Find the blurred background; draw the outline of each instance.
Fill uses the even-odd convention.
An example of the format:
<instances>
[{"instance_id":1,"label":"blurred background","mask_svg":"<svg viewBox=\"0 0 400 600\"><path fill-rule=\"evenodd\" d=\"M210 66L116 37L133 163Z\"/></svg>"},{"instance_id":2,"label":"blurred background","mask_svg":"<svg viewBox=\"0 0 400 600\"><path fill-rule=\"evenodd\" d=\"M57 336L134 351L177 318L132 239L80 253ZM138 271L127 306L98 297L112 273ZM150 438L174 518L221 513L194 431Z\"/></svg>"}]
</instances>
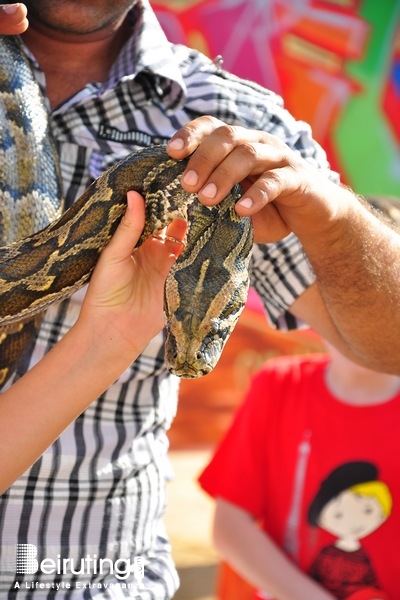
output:
<instances>
[{"instance_id":1,"label":"blurred background","mask_svg":"<svg viewBox=\"0 0 400 600\"><path fill-rule=\"evenodd\" d=\"M169 39L198 49L212 58L222 56L224 68L238 75L257 82L281 95L288 110L297 118L310 123L315 138L325 149L333 169L339 172L343 182L362 195L400 197L400 0L248 0L150 0ZM311 330L280 334L269 327L257 296L252 294L217 368L209 375L197 381L182 381L178 414L170 432L171 458L174 475L169 485L169 504L166 519L181 580L181 588L175 600L246 600L249 589L222 565L211 544L211 519L213 504L198 488L196 479L228 425L246 390L250 377L261 364L273 356L323 350L318 338Z\"/></svg>"},{"instance_id":2,"label":"blurred background","mask_svg":"<svg viewBox=\"0 0 400 600\"><path fill-rule=\"evenodd\" d=\"M400 165L399 141L400 133L399 89L400 85L400 1L392 0L151 0L169 39L199 49L211 57L223 56L223 67L238 75L255 81L283 96L286 106L295 117L310 122L315 137L326 150L332 166L341 173L342 179L360 194L399 195Z\"/></svg>"}]
</instances>

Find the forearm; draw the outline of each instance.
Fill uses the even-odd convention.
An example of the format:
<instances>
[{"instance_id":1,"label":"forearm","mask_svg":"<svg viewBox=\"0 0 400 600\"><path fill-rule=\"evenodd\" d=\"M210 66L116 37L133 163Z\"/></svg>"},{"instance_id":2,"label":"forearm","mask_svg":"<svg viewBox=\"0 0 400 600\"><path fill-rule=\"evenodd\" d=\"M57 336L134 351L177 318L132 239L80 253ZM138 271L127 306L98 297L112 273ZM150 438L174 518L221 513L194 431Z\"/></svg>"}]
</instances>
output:
<instances>
[{"instance_id":1,"label":"forearm","mask_svg":"<svg viewBox=\"0 0 400 600\"><path fill-rule=\"evenodd\" d=\"M0 490L4 490L25 471L81 412L114 382L119 376L137 357L150 340L162 329L164 318L162 303L165 280L169 270L181 251L187 223L178 219L168 226L166 241L151 236L138 249L134 249L143 229L145 210L143 199L135 192L127 192L127 210L111 240L102 253L94 271L77 322L43 359L0 397L0 454L2 461L0 472Z\"/></svg>"},{"instance_id":2,"label":"forearm","mask_svg":"<svg viewBox=\"0 0 400 600\"><path fill-rule=\"evenodd\" d=\"M333 596L297 568L276 545L257 525L249 514L237 507L221 499L218 499L214 527L214 539L217 549L231 566L250 583L256 588L264 591L277 600L334 600Z\"/></svg>"},{"instance_id":3,"label":"forearm","mask_svg":"<svg viewBox=\"0 0 400 600\"><path fill-rule=\"evenodd\" d=\"M173 137L169 145L169 153L175 158L190 157L181 181L186 191L197 193L201 202L208 206L214 206L220 202L234 184L240 181L245 191L236 205L238 215L252 217L254 228L254 238L257 243L275 242L293 231L300 239L318 278L318 283L324 302L320 315L322 321L328 321L323 330L332 330L331 341L338 339L340 347L349 347L348 355L370 367L399 373L400 349L397 338L400 298L400 240L398 235L383 225L360 205L354 194L327 179L325 168L317 169L283 141L273 134L228 126L216 119L204 116L197 119L182 127ZM308 323L313 323L313 305L301 311Z\"/></svg>"},{"instance_id":4,"label":"forearm","mask_svg":"<svg viewBox=\"0 0 400 600\"><path fill-rule=\"evenodd\" d=\"M353 355L372 368L399 373L400 350L397 333L400 323L399 311L400 301L400 235L378 219L360 204L354 201L354 196L345 190L340 190L340 199L343 205L348 200L348 210L321 234L313 236L307 235L301 239L303 246L316 274L319 289L332 321Z\"/></svg>"},{"instance_id":5,"label":"forearm","mask_svg":"<svg viewBox=\"0 0 400 600\"><path fill-rule=\"evenodd\" d=\"M4 490L16 480L55 440L70 423L116 379L135 357L133 349L124 349L118 337L100 340L91 327L77 324L64 337L35 367L28 372L0 397L0 454L1 458L0 481L0 490Z\"/></svg>"}]
</instances>

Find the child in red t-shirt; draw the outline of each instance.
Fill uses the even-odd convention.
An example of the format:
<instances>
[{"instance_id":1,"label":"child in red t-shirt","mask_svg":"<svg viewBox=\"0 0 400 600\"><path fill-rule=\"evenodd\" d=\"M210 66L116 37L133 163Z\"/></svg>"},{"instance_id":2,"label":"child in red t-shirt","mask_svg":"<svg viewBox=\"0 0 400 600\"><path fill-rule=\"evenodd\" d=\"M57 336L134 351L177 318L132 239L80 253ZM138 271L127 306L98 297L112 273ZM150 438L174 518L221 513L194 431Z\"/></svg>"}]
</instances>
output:
<instances>
[{"instance_id":1,"label":"child in red t-shirt","mask_svg":"<svg viewBox=\"0 0 400 600\"><path fill-rule=\"evenodd\" d=\"M238 411L231 427L212 460L200 477L201 486L216 499L215 542L224 559L259 591L255 597L282 600L331 600L335 599L368 600L400 600L400 550L397 546L400 530L400 459L397 447L400 430L400 377L371 371L349 361L336 350L328 346L330 356L283 357L269 361L254 379L246 399Z\"/></svg>"}]
</instances>

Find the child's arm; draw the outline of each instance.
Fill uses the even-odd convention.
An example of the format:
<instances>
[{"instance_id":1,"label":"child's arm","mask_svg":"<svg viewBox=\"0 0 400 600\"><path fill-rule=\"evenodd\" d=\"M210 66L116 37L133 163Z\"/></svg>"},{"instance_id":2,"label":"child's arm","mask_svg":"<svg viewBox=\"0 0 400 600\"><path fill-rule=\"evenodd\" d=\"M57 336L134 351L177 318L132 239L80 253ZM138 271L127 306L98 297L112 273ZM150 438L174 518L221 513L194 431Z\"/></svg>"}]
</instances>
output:
<instances>
[{"instance_id":1,"label":"child's arm","mask_svg":"<svg viewBox=\"0 0 400 600\"><path fill-rule=\"evenodd\" d=\"M282 551L268 535L258 527L252 516L242 509L218 497L216 504L216 510L214 524L214 542L217 549L228 563L244 578L257 589L262 590L278 600L335 600L333 596L299 569Z\"/></svg>"},{"instance_id":2,"label":"child's arm","mask_svg":"<svg viewBox=\"0 0 400 600\"><path fill-rule=\"evenodd\" d=\"M135 192L129 192L127 210L115 234L102 253L92 276L77 322L40 362L0 396L0 491L4 490L27 469L80 413L100 394L105 391L136 358L153 337L162 329L164 322L163 303L164 283L169 270L182 248L180 241L185 236L186 223L176 220L167 229L168 235L165 242L155 237L148 238L139 249L133 250L143 229L145 214L143 200Z\"/></svg>"}]
</instances>

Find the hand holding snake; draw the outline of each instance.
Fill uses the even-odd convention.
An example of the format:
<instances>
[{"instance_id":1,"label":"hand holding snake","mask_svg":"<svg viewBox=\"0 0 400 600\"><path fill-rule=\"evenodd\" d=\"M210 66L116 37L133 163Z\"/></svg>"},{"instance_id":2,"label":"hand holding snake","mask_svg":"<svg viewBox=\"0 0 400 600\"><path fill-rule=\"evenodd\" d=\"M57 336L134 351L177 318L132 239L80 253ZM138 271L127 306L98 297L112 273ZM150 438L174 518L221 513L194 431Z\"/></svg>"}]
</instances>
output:
<instances>
[{"instance_id":1,"label":"hand holding snake","mask_svg":"<svg viewBox=\"0 0 400 600\"><path fill-rule=\"evenodd\" d=\"M210 207L219 204L235 183L240 183L245 192L236 205L236 212L242 216L252 216L255 242L266 243L277 241L293 231L303 243L311 239L329 235L329 224L338 221L339 211L346 217L354 202L354 196L328 179L325 173L314 168L277 137L261 131L229 126L213 117L206 116L196 119L180 129L171 140L167 150L176 160L190 155L189 162L182 176L182 185L188 192L197 193L200 201Z\"/></svg>"},{"instance_id":2,"label":"hand holding snake","mask_svg":"<svg viewBox=\"0 0 400 600\"><path fill-rule=\"evenodd\" d=\"M162 297L165 279L170 268L182 248L181 240L185 232L185 222L179 221L173 222L168 229L165 242L156 237L151 237L131 253L137 243L144 225L144 204L135 192L129 192L126 211L112 239L102 252L94 271L77 321L61 340L28 372L1 395L0 412L0 448L3 464L0 475L0 492L4 491L29 467L60 434L64 429L134 361L149 341L163 327Z\"/></svg>"},{"instance_id":3,"label":"hand holding snake","mask_svg":"<svg viewBox=\"0 0 400 600\"><path fill-rule=\"evenodd\" d=\"M182 220L173 221L167 229L165 236L150 236L139 248L135 248L143 230L145 218L145 207L143 201L138 194L132 191L127 194L127 208L115 233L101 254L92 276L81 310L77 325L91 331L98 344L108 346L111 342L116 344L115 352L126 356L126 367L139 355L145 346L164 327L163 298L165 281L171 267L182 250L187 224ZM106 347L105 351L111 357L110 347Z\"/></svg>"}]
</instances>

